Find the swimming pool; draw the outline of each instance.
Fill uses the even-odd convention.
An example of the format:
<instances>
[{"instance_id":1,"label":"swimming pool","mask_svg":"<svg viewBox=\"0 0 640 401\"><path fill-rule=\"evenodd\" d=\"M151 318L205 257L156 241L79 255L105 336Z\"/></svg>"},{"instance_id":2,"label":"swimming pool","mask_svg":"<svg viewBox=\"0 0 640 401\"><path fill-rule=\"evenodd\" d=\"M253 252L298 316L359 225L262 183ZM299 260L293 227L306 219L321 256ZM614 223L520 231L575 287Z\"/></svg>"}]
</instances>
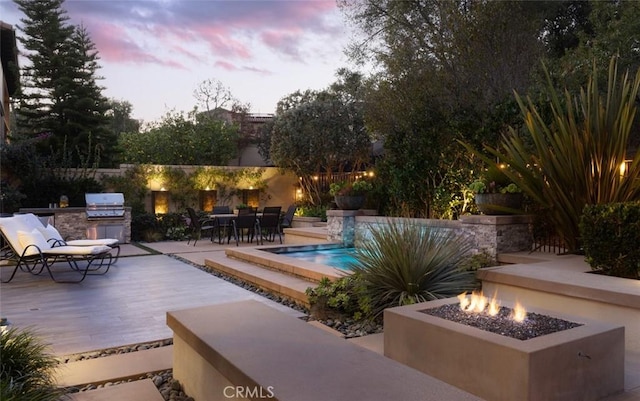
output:
<instances>
[{"instance_id":1,"label":"swimming pool","mask_svg":"<svg viewBox=\"0 0 640 401\"><path fill-rule=\"evenodd\" d=\"M264 249L263 250L289 257L305 261L329 266L343 270L350 271L350 264L357 262L355 248L347 248L339 246L321 246L315 245L313 246L295 246Z\"/></svg>"}]
</instances>

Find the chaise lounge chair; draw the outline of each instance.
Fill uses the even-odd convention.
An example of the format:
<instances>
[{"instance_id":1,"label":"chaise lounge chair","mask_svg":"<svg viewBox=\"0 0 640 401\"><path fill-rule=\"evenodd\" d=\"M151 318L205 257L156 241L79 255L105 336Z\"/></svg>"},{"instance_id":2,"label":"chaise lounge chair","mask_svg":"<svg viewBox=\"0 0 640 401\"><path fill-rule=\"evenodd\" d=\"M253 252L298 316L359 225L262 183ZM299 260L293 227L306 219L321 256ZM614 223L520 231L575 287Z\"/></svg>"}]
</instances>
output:
<instances>
[{"instance_id":1,"label":"chaise lounge chair","mask_svg":"<svg viewBox=\"0 0 640 401\"><path fill-rule=\"evenodd\" d=\"M15 216L0 218L0 232L11 249L12 253L12 258L16 260L16 264L12 273L7 280L0 280L4 283L11 282L18 269L36 275L41 274L45 269L53 281L64 283L77 283L83 281L87 274L105 274L114 260L111 254L112 248L106 245L90 246L72 246L68 245L54 246L48 242L39 230L30 224L28 219L23 218L24 214ZM51 269L52 265L61 261L66 262L72 270L80 274L80 278L76 280L57 280ZM81 268L78 262L83 262L87 265ZM104 271L99 271L104 267Z\"/></svg>"},{"instance_id":2,"label":"chaise lounge chair","mask_svg":"<svg viewBox=\"0 0 640 401\"><path fill-rule=\"evenodd\" d=\"M45 227L37 216L30 214L18 214L14 216L22 220L26 224L39 230L45 238L53 247L62 246L108 246L116 251L111 264L115 264L118 261L120 253L120 247L119 240L111 238L101 239L87 239L65 240L56 228L49 224Z\"/></svg>"},{"instance_id":3,"label":"chaise lounge chair","mask_svg":"<svg viewBox=\"0 0 640 401\"><path fill-rule=\"evenodd\" d=\"M114 264L118 261L120 253L120 247L119 240L115 239L94 239L96 240L88 239L66 240L65 241L55 227L49 225L46 227L38 228L38 229L53 247L62 246L107 246L116 251L114 256L113 254L113 260L111 264Z\"/></svg>"}]
</instances>

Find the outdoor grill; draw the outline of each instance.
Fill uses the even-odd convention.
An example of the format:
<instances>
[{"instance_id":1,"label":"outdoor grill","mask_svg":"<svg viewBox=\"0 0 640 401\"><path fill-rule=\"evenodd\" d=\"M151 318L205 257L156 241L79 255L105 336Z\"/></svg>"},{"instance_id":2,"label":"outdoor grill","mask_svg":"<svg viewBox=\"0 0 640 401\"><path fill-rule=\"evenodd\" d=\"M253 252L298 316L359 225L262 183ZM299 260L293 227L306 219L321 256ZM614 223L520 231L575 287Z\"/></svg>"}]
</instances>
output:
<instances>
[{"instance_id":1,"label":"outdoor grill","mask_svg":"<svg viewBox=\"0 0 640 401\"><path fill-rule=\"evenodd\" d=\"M115 238L120 240L120 242L124 242L125 238L125 219L124 196L122 193L85 193L86 207L86 215L87 221L86 236L90 239Z\"/></svg>"},{"instance_id":2,"label":"outdoor grill","mask_svg":"<svg viewBox=\"0 0 640 401\"><path fill-rule=\"evenodd\" d=\"M85 193L87 220L118 220L124 219L125 214L124 203L124 195L121 193Z\"/></svg>"}]
</instances>

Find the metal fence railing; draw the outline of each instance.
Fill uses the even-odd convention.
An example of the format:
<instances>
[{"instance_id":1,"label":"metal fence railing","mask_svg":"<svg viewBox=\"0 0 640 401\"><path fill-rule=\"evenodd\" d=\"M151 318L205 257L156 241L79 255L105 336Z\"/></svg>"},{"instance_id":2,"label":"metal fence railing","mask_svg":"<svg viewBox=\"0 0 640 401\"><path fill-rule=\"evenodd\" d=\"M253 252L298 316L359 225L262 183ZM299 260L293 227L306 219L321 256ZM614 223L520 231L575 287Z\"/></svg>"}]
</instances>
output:
<instances>
[{"instance_id":1,"label":"metal fence railing","mask_svg":"<svg viewBox=\"0 0 640 401\"><path fill-rule=\"evenodd\" d=\"M543 237L534 237L530 253L537 252L551 253L560 254L568 252L566 246L564 243L558 236L554 235Z\"/></svg>"}]
</instances>

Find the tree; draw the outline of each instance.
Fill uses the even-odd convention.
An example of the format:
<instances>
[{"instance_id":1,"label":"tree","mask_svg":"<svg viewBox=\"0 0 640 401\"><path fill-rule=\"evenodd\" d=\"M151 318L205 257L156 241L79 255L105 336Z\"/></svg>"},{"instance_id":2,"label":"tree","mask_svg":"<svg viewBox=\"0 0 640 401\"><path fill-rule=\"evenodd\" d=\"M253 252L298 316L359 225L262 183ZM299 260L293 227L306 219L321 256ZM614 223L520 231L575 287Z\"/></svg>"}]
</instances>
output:
<instances>
[{"instance_id":1,"label":"tree","mask_svg":"<svg viewBox=\"0 0 640 401\"><path fill-rule=\"evenodd\" d=\"M109 119L109 130L117 136L124 132L139 132L141 124L140 121L132 118L131 114L133 110L133 106L130 102L123 100L110 99L107 101L108 109L106 114Z\"/></svg>"},{"instance_id":2,"label":"tree","mask_svg":"<svg viewBox=\"0 0 640 401\"><path fill-rule=\"evenodd\" d=\"M65 11L61 7L65 0L47 0L36 2L25 0L15 0L26 18L21 19L23 26L19 27L27 37L18 36L18 39L27 51L26 57L30 62L22 68L21 75L23 80L21 84L22 89L19 95L19 107L17 111L18 123L21 130L35 137L39 133L54 130L56 117L52 112L52 106L55 101L54 92L61 77L65 77L64 68L68 42L73 32L73 27L64 25L68 18Z\"/></svg>"},{"instance_id":3,"label":"tree","mask_svg":"<svg viewBox=\"0 0 640 401\"><path fill-rule=\"evenodd\" d=\"M230 160L237 155L236 145L238 140L237 127L224 121L210 118L196 118L196 110L186 115L182 113L167 113L160 122L155 124L145 131L141 132L130 132L122 133L119 138L119 146L123 151L123 161L127 163L137 163L179 165L227 165Z\"/></svg>"},{"instance_id":4,"label":"tree","mask_svg":"<svg viewBox=\"0 0 640 401\"><path fill-rule=\"evenodd\" d=\"M62 92L63 100L59 102L61 121L60 133L66 138L67 151L71 151L71 163L74 167L85 158L91 157L94 152L98 152L100 159L95 161L104 166L113 166L116 161L116 154L117 134L108 129L109 118L107 114L109 104L106 98L101 94L102 88L98 86L96 73L99 68L98 61L98 53L84 26L77 26L71 37L69 60L71 61L69 75L73 79L62 82L70 84L56 88Z\"/></svg>"},{"instance_id":5,"label":"tree","mask_svg":"<svg viewBox=\"0 0 640 401\"><path fill-rule=\"evenodd\" d=\"M465 138L475 143L497 143L500 134L518 114L512 98L513 89L525 90L530 86L532 74L543 49L538 37L543 14L538 5L526 2L410 1L340 1L342 9L368 38L352 49L352 55L373 58L381 68L379 74L372 79L366 99L365 119L369 130L384 139L384 156L378 172L387 184L388 213L435 218L445 214L453 198L442 194L459 192L468 178L459 172L471 170L473 163L455 142L455 138Z\"/></svg>"},{"instance_id":6,"label":"tree","mask_svg":"<svg viewBox=\"0 0 640 401\"><path fill-rule=\"evenodd\" d=\"M19 38L27 51L28 64L24 67L22 91L18 96L17 123L18 129L28 137L33 137L45 132L53 134L38 148L43 152L52 151L57 157L58 166L75 167L81 164L98 163L93 157L100 153L106 163L112 163L115 140L105 128L107 120L105 114L107 109L106 100L101 93L102 88L97 85L98 54L84 26L75 27L66 23L68 18L62 7L64 0L45 0L41 1L15 0L25 17L21 28L26 37Z\"/></svg>"},{"instance_id":7,"label":"tree","mask_svg":"<svg viewBox=\"0 0 640 401\"><path fill-rule=\"evenodd\" d=\"M250 105L241 102L233 96L231 90L220 81L216 79L209 79L200 83L193 93L200 106L204 106L205 112L196 114L198 119L207 119L220 120L237 126L238 131L236 147L237 145L238 165L241 165L242 151L250 144L256 142L255 134L251 125L248 120Z\"/></svg>"},{"instance_id":8,"label":"tree","mask_svg":"<svg viewBox=\"0 0 640 401\"><path fill-rule=\"evenodd\" d=\"M560 29L561 34L550 35L550 44L556 44L555 49L557 58L551 58L550 69L557 80L564 87L577 89L585 85L592 73L592 64L594 59L602 80L607 79L608 66L612 55L618 58L617 64L621 71L629 70L634 71L640 67L640 3L633 1L590 1L588 2L563 2L564 7L560 7L554 19L564 21L564 29Z\"/></svg>"},{"instance_id":9,"label":"tree","mask_svg":"<svg viewBox=\"0 0 640 401\"><path fill-rule=\"evenodd\" d=\"M364 126L359 89L361 85L361 76L343 71L338 75L347 79L354 85L346 86L344 81L339 81L326 90L318 91L295 92L285 97L278 103L276 116L270 138L269 156L278 167L292 169L301 179L312 204L319 204L321 194L312 177L321 173L341 172L348 168L356 169L369 159L371 140Z\"/></svg>"},{"instance_id":10,"label":"tree","mask_svg":"<svg viewBox=\"0 0 640 401\"><path fill-rule=\"evenodd\" d=\"M234 104L239 102L237 100L233 95L230 89L227 87L220 81L216 79L208 79L203 81L202 81L194 91L193 94L197 101L203 106L206 112L214 111L220 108L224 108L229 104Z\"/></svg>"}]
</instances>

